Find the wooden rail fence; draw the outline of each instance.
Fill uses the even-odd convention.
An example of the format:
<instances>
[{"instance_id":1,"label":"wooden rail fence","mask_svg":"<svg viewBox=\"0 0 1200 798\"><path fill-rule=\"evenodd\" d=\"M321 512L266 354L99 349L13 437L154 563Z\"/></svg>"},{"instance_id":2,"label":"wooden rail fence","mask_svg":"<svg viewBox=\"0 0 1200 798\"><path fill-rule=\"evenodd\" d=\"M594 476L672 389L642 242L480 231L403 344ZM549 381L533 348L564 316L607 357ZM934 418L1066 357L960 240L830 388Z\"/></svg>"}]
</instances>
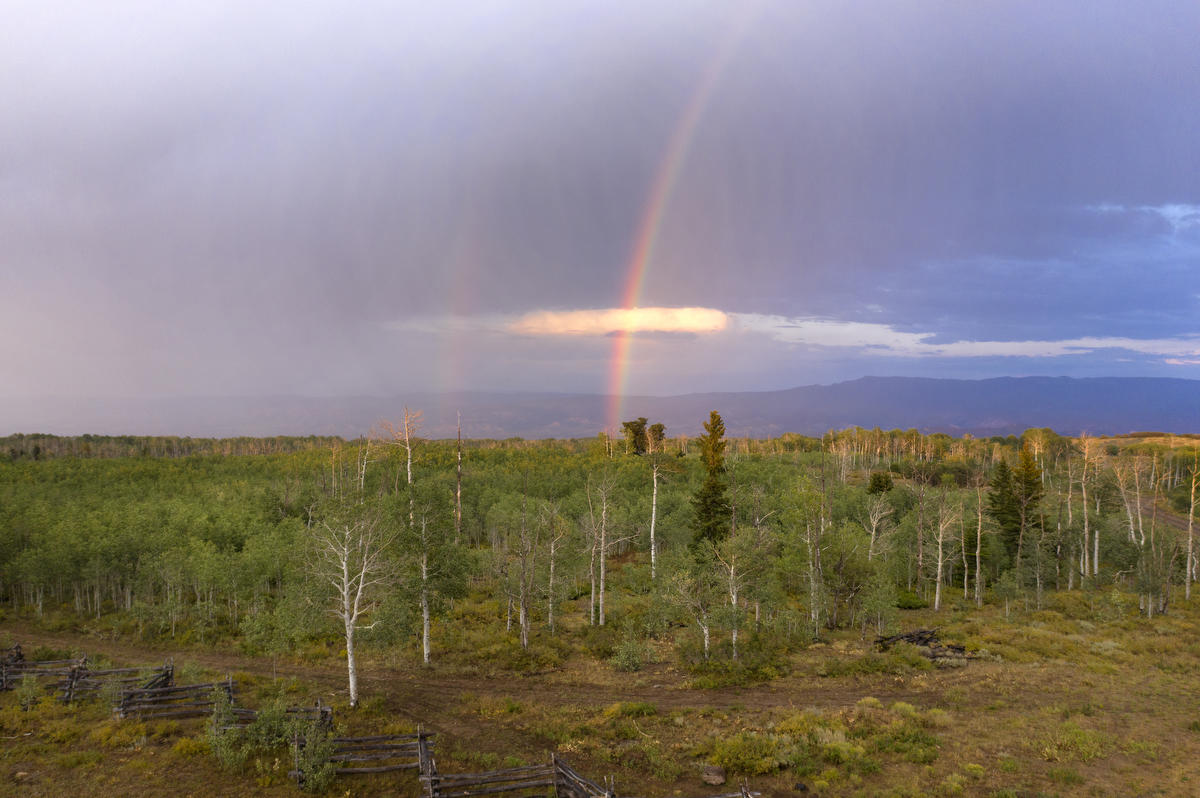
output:
<instances>
[{"instance_id":1,"label":"wooden rail fence","mask_svg":"<svg viewBox=\"0 0 1200 798\"><path fill-rule=\"evenodd\" d=\"M174 666L172 660L167 660L161 667L150 669L143 667L94 670L85 665L71 669L54 687L59 691L58 699L66 704L82 698L97 695L106 688L114 687L120 690L136 687L150 689L172 686L174 677Z\"/></svg>"},{"instance_id":2,"label":"wooden rail fence","mask_svg":"<svg viewBox=\"0 0 1200 798\"><path fill-rule=\"evenodd\" d=\"M327 761L336 765L335 775L371 774L416 769L425 798L469 798L519 792L533 792L545 795L552 786L556 798L617 798L613 780L607 778L603 786L578 774L562 757L552 753L549 763L475 773L439 774L433 756L433 735L420 731L414 734L332 738L333 749ZM59 698L67 703L85 694L94 694L107 685L116 685L122 689L113 709L120 718L156 719L201 717L213 714L214 691L223 690L232 704L237 690L231 676L222 682L173 686L174 667L170 659L156 669L136 668L89 670L86 656L71 660L26 661L19 643L0 653L0 689L11 689L26 676L62 676L56 686L61 692ZM319 701L312 707L291 707L284 710L289 717L306 721L328 730L333 726L333 710ZM260 717L259 710L231 706L233 724L223 727L226 731L247 726ZM295 769L288 774L303 785L305 776L301 766L301 753L307 741L298 732L293 739ZM739 791L704 798L759 798L743 781ZM880 638L881 647L896 640ZM936 643L936 636L920 643ZM146 679L140 687L128 686Z\"/></svg>"},{"instance_id":3,"label":"wooden rail fence","mask_svg":"<svg viewBox=\"0 0 1200 798\"><path fill-rule=\"evenodd\" d=\"M420 731L414 734L355 737L337 737L330 740L335 748L327 761L338 764L334 771L336 775L355 775L390 772L404 770L415 770L424 775L433 769L433 744L432 735ZM305 739L298 735L293 739L294 769L288 774L303 785L305 776L301 765L301 753L305 746Z\"/></svg>"},{"instance_id":4,"label":"wooden rail fence","mask_svg":"<svg viewBox=\"0 0 1200 798\"><path fill-rule=\"evenodd\" d=\"M74 669L85 669L87 665L87 655L72 659L48 660L26 660L20 645L16 644L8 649L0 661L0 690L12 690L27 676L37 677L66 676Z\"/></svg>"},{"instance_id":5,"label":"wooden rail fence","mask_svg":"<svg viewBox=\"0 0 1200 798\"><path fill-rule=\"evenodd\" d=\"M333 708L323 704L318 700L313 707L286 707L284 712L288 719L310 722L326 729L333 729ZM230 708L233 718L233 723L228 726L222 727L222 731L243 728L251 724L259 718L262 711L248 708L234 706Z\"/></svg>"},{"instance_id":6,"label":"wooden rail fence","mask_svg":"<svg viewBox=\"0 0 1200 798\"><path fill-rule=\"evenodd\" d=\"M439 774L431 761L430 772L420 775L426 798L462 798L520 792L545 794L552 787L556 798L616 798L615 784L610 777L603 786L579 774L561 757L552 753L550 763L477 773ZM739 791L706 798L756 798L760 793L751 791L744 782Z\"/></svg>"},{"instance_id":7,"label":"wooden rail fence","mask_svg":"<svg viewBox=\"0 0 1200 798\"><path fill-rule=\"evenodd\" d=\"M210 715L213 709L213 690L223 690L233 701L235 694L235 684L230 677L223 682L149 688L135 688L124 690L113 708L119 718L157 719L198 717Z\"/></svg>"}]
</instances>

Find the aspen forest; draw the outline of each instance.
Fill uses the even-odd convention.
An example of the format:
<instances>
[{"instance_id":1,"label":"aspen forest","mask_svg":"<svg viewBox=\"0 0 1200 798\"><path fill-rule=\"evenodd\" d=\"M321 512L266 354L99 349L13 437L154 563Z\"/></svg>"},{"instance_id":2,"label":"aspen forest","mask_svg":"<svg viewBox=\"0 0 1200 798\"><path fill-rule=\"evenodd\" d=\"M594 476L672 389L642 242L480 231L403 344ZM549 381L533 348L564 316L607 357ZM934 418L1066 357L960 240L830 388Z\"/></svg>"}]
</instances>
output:
<instances>
[{"instance_id":1,"label":"aspen forest","mask_svg":"<svg viewBox=\"0 0 1200 798\"><path fill-rule=\"evenodd\" d=\"M994 783L1083 785L1098 764L1109 771L1134 754L1185 757L1162 742L1130 743L1104 726L1063 719L1102 710L1095 697L1044 722L1029 691L1028 678L1087 682L1145 665L1168 674L1195 672L1196 501L1200 439L1186 435L1060 436L1046 428L994 439L857 428L768 439L729 438L715 410L699 436L678 436L643 417L623 424L622 434L571 440L429 440L420 436L420 412L406 411L402 419L360 439L190 439L12 436L0 445L0 616L6 644L41 639L64 653L96 647L188 654L220 650L219 668L236 669L263 695L275 695L285 673L293 690L313 689L360 727L416 702L434 726L465 714L532 747L570 753L664 788L706 762L734 775L805 783L826 794L1004 794ZM1047 729L1031 742L946 734L977 700ZM616 699L597 721L575 689ZM449 690L452 709L431 709L423 690ZM627 711L657 731L622 737ZM683 725L686 744L665 744L661 724ZM881 785L900 773L914 791L889 793ZM612 759L610 751L636 753L632 764ZM503 679L527 679L536 696ZM462 749L444 760L473 762ZM877 731L855 738L855 722ZM952 744L970 749L938 758Z\"/></svg>"},{"instance_id":2,"label":"aspen forest","mask_svg":"<svg viewBox=\"0 0 1200 798\"><path fill-rule=\"evenodd\" d=\"M102 623L142 639L234 640L251 651L321 643L330 633L321 561L332 522L378 531L381 546L369 595L372 645L419 645L423 662L463 645L460 615L488 615L525 650L550 655L565 607L582 607L582 627L615 627L630 644L670 634L684 659L739 661L766 647L800 645L835 629L893 630L899 608L995 603L1041 609L1050 594L1123 592L1150 619L1189 597L1196 574L1193 516L1199 443L1185 436L1067 439L1042 428L1009 438L978 439L854 428L817 438L729 439L711 475L701 457L701 439L655 437L635 428L622 438L562 441L429 441L406 436L400 423L391 435L358 440L206 441L9 438L0 470L0 599L7 611L67 623ZM707 490L719 492L718 517L697 503Z\"/></svg>"}]
</instances>

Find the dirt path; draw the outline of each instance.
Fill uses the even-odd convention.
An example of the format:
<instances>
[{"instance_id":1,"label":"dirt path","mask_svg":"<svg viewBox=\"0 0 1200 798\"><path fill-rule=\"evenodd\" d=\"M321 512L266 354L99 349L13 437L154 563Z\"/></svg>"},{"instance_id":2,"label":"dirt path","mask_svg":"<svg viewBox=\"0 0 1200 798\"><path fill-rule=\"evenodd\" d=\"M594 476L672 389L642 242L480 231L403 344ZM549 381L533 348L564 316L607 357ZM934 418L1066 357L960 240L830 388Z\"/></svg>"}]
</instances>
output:
<instances>
[{"instance_id":1,"label":"dirt path","mask_svg":"<svg viewBox=\"0 0 1200 798\"><path fill-rule=\"evenodd\" d=\"M363 696L384 695L388 708L421 723L446 715L445 708L460 702L465 694L492 699L510 698L521 703L603 707L619 701L645 701L665 710L688 708L743 708L757 710L793 707L837 708L851 705L868 693L883 700L936 701L945 690L980 678L993 665L975 662L968 668L921 673L904 677L878 676L863 678L824 679L809 675L795 675L750 687L696 689L685 687L687 676L660 664L638 674L616 676L585 662L568 663L565 667L528 676L508 675L500 678L448 676L418 669L390 667L367 661L360 664L360 683ZM0 622L0 631L28 648L40 646L99 654L121 664L155 663L172 656L178 664L193 663L210 670L247 673L263 678L295 678L325 700L345 700L345 667L332 664L306 665L247 655L230 649L189 647L181 648L39 630L25 623Z\"/></svg>"},{"instance_id":2,"label":"dirt path","mask_svg":"<svg viewBox=\"0 0 1200 798\"><path fill-rule=\"evenodd\" d=\"M1186 532L1188 525L1188 520L1186 514L1177 513L1160 503L1157 507L1157 521L1177 530ZM1156 508L1152 497L1144 497L1141 501L1141 506L1143 522L1148 525L1155 516Z\"/></svg>"}]
</instances>

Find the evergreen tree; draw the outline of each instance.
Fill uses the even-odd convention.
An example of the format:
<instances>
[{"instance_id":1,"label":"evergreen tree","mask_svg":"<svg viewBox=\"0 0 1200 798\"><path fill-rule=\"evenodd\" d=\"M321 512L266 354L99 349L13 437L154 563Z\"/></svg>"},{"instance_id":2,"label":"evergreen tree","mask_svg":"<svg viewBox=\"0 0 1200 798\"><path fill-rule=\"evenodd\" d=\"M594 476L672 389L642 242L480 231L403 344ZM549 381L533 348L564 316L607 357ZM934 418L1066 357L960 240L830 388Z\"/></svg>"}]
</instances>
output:
<instances>
[{"instance_id":1,"label":"evergreen tree","mask_svg":"<svg viewBox=\"0 0 1200 798\"><path fill-rule=\"evenodd\" d=\"M1016 555L1016 564L1019 568L1023 548L1032 531L1040 527L1041 515L1039 506L1044 494L1041 470L1030 448L1026 446L1020 450L1017 467L1012 471L1013 498L1018 520L1018 531Z\"/></svg>"},{"instance_id":2,"label":"evergreen tree","mask_svg":"<svg viewBox=\"0 0 1200 798\"><path fill-rule=\"evenodd\" d=\"M987 506L988 512L1000 528L1000 537L1010 558L1015 557L1016 545L1020 524L1014 494L1013 473L1006 461L1001 460L994 470L989 485L989 492L987 498Z\"/></svg>"},{"instance_id":3,"label":"evergreen tree","mask_svg":"<svg viewBox=\"0 0 1200 798\"><path fill-rule=\"evenodd\" d=\"M719 413L715 410L710 413L710 420L704 424L705 434L699 438L701 458L706 470L705 480L692 500L694 515L692 525L694 547L699 547L701 543L706 541L715 545L722 541L729 535L731 527L731 508L724 476L725 425Z\"/></svg>"},{"instance_id":4,"label":"evergreen tree","mask_svg":"<svg viewBox=\"0 0 1200 798\"><path fill-rule=\"evenodd\" d=\"M1003 461L998 464L991 479L988 500L988 511L1000 527L1002 540L1014 565L1019 567L1026 539L1040 522L1038 507L1044 492L1042 485L1041 471L1029 447L1020 449L1017 467L1013 468Z\"/></svg>"}]
</instances>

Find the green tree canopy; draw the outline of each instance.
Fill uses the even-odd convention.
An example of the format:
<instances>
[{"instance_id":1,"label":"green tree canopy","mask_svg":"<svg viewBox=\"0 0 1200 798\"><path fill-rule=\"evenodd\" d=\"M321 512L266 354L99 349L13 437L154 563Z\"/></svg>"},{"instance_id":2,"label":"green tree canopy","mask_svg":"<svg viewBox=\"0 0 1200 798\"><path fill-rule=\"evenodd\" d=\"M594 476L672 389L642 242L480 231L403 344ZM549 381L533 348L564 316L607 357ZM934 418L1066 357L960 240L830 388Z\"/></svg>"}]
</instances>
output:
<instances>
[{"instance_id":1,"label":"green tree canopy","mask_svg":"<svg viewBox=\"0 0 1200 798\"><path fill-rule=\"evenodd\" d=\"M704 423L705 434L699 438L701 458L706 470L704 481L692 500L694 515L692 526L693 532L693 545L697 547L704 541L717 545L729 535L731 527L731 509L724 476L725 425L719 413L713 410L708 422Z\"/></svg>"}]
</instances>

